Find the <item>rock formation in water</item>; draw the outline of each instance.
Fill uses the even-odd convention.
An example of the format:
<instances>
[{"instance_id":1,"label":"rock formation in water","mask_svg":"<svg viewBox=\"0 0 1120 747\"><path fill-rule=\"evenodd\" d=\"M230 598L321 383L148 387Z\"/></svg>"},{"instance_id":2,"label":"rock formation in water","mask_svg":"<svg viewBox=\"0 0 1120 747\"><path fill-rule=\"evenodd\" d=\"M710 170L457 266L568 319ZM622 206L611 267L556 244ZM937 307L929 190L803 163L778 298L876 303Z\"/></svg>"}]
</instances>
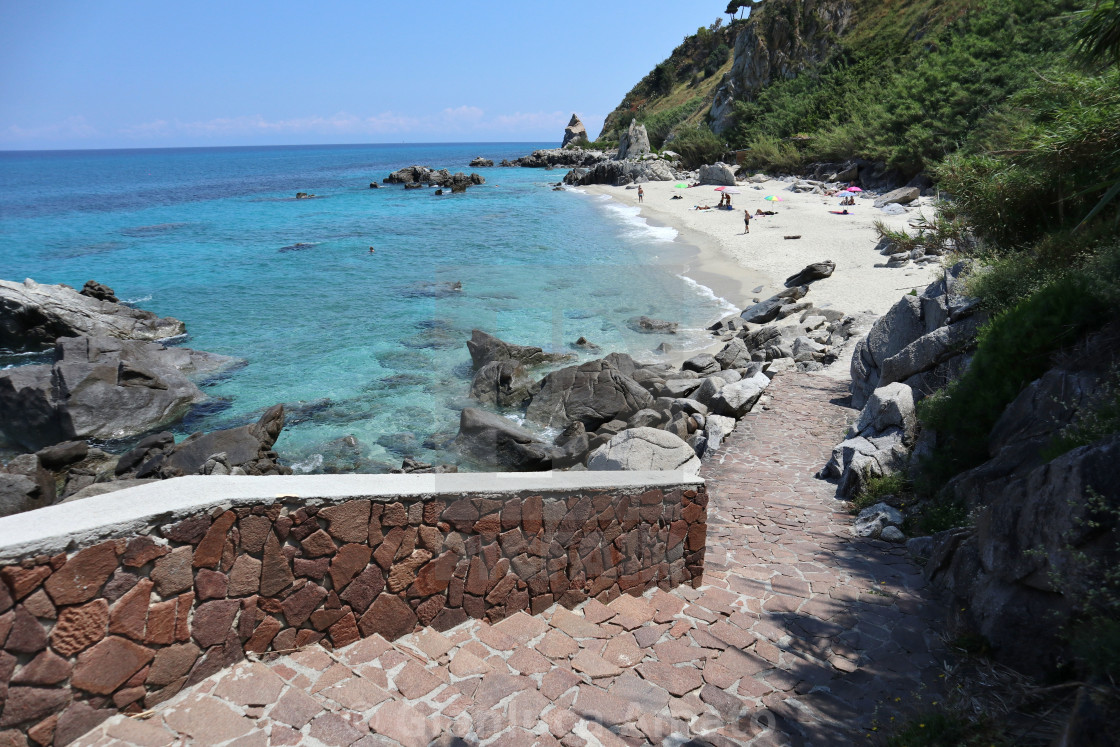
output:
<instances>
[{"instance_id":1,"label":"rock formation in water","mask_svg":"<svg viewBox=\"0 0 1120 747\"><path fill-rule=\"evenodd\" d=\"M0 280L0 348L16 351L47 350L58 338L84 336L112 337L124 340L161 340L185 334L185 325L180 321L169 317L161 318L151 312L133 308L118 302L112 289L93 281L87 282L81 293L66 285L43 285L28 279L22 283Z\"/></svg>"}]
</instances>

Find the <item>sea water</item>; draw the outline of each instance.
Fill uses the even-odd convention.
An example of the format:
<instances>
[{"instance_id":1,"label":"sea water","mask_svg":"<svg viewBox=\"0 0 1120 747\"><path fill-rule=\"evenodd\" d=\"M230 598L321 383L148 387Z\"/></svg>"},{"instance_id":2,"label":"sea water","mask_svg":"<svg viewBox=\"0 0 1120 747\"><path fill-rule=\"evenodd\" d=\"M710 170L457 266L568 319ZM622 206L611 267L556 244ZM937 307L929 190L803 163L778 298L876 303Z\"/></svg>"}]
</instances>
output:
<instances>
[{"instance_id":1,"label":"sea water","mask_svg":"<svg viewBox=\"0 0 1120 747\"><path fill-rule=\"evenodd\" d=\"M552 189L565 171L515 168L468 168L473 156L510 160L546 144L487 144L322 146L0 153L0 278L82 286L89 278L111 286L123 301L185 322L189 336L176 344L240 358L244 365L201 384L209 399L174 429L178 436L253 422L270 405L284 403L288 422L275 448L297 472L346 471L380 472L399 465L404 456L445 463L460 461L447 447L467 398L472 370L466 342L475 327L511 342L576 354L580 361L598 356L570 346L581 335L606 352L621 351L652 363L661 341L687 351L710 339L702 329L732 308L680 272L688 252L671 228L650 226L632 209L601 196ZM459 195L434 196L434 189L368 188L395 169L414 164L482 174L487 182ZM678 335L636 333L627 322L640 314L680 323ZM316 197L296 200L298 190Z\"/></svg>"}]
</instances>

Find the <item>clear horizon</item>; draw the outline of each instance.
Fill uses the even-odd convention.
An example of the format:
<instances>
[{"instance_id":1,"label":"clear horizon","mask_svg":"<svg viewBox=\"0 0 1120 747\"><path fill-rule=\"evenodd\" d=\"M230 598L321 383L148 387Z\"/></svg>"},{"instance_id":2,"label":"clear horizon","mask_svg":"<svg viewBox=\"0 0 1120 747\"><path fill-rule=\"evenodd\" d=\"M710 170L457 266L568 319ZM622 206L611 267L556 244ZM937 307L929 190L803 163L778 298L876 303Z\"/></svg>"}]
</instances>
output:
<instances>
[{"instance_id":1,"label":"clear horizon","mask_svg":"<svg viewBox=\"0 0 1120 747\"><path fill-rule=\"evenodd\" d=\"M6 1L0 43L0 151L111 150L152 148L424 143L557 142L573 111L596 137L604 119L630 89L690 33L724 16L725 0L680 5L669 0L650 0L640 9L577 0L560 9L550 6L461 5L440 0L422 7L345 2L314 13L303 3L281 2L262 10L205 0L187 7L118 0L93 5L67 1L53 4L22 4Z\"/></svg>"}]
</instances>

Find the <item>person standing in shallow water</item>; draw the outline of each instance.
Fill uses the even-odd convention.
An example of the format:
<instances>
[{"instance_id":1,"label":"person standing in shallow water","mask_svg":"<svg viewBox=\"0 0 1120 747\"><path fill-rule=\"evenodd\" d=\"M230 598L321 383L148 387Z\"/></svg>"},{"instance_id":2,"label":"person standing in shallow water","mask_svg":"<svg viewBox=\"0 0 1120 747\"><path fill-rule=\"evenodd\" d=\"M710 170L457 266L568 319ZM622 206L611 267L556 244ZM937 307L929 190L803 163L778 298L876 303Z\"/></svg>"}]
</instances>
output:
<instances>
[{"instance_id":1,"label":"person standing in shallow water","mask_svg":"<svg viewBox=\"0 0 1120 747\"><path fill-rule=\"evenodd\" d=\"M642 187L640 185L638 188L638 202L642 204L644 196L644 191Z\"/></svg>"},{"instance_id":2,"label":"person standing in shallow water","mask_svg":"<svg viewBox=\"0 0 1120 747\"><path fill-rule=\"evenodd\" d=\"M745 209L744 211L745 229L744 233L749 235L749 228L751 217L749 209Z\"/></svg>"}]
</instances>

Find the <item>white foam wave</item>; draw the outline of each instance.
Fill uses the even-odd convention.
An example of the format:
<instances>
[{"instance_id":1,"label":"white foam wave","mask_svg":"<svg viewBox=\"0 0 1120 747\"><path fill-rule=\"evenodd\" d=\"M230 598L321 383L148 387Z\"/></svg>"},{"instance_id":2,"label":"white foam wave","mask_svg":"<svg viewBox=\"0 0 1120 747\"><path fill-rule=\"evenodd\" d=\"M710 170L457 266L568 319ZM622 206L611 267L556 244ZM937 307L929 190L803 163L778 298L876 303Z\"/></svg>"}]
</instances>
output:
<instances>
[{"instance_id":1,"label":"white foam wave","mask_svg":"<svg viewBox=\"0 0 1120 747\"><path fill-rule=\"evenodd\" d=\"M645 218L641 217L639 208L620 204L613 201L604 204L604 208L614 217L627 227L626 235L630 238L642 240L652 240L660 242L673 242L679 234L677 230L669 226L651 226Z\"/></svg>"},{"instance_id":2,"label":"white foam wave","mask_svg":"<svg viewBox=\"0 0 1120 747\"><path fill-rule=\"evenodd\" d=\"M692 287L702 296L716 301L727 314L735 313L739 311L739 307L727 299L718 295L710 288L684 275L677 275L687 284Z\"/></svg>"},{"instance_id":3,"label":"white foam wave","mask_svg":"<svg viewBox=\"0 0 1120 747\"><path fill-rule=\"evenodd\" d=\"M124 304L134 304L147 302L152 300L152 295L149 294L143 297L125 299Z\"/></svg>"},{"instance_id":4,"label":"white foam wave","mask_svg":"<svg viewBox=\"0 0 1120 747\"><path fill-rule=\"evenodd\" d=\"M324 460L323 455L317 453L312 455L304 461L296 462L291 465L293 472L303 474L309 474L322 467Z\"/></svg>"}]
</instances>

